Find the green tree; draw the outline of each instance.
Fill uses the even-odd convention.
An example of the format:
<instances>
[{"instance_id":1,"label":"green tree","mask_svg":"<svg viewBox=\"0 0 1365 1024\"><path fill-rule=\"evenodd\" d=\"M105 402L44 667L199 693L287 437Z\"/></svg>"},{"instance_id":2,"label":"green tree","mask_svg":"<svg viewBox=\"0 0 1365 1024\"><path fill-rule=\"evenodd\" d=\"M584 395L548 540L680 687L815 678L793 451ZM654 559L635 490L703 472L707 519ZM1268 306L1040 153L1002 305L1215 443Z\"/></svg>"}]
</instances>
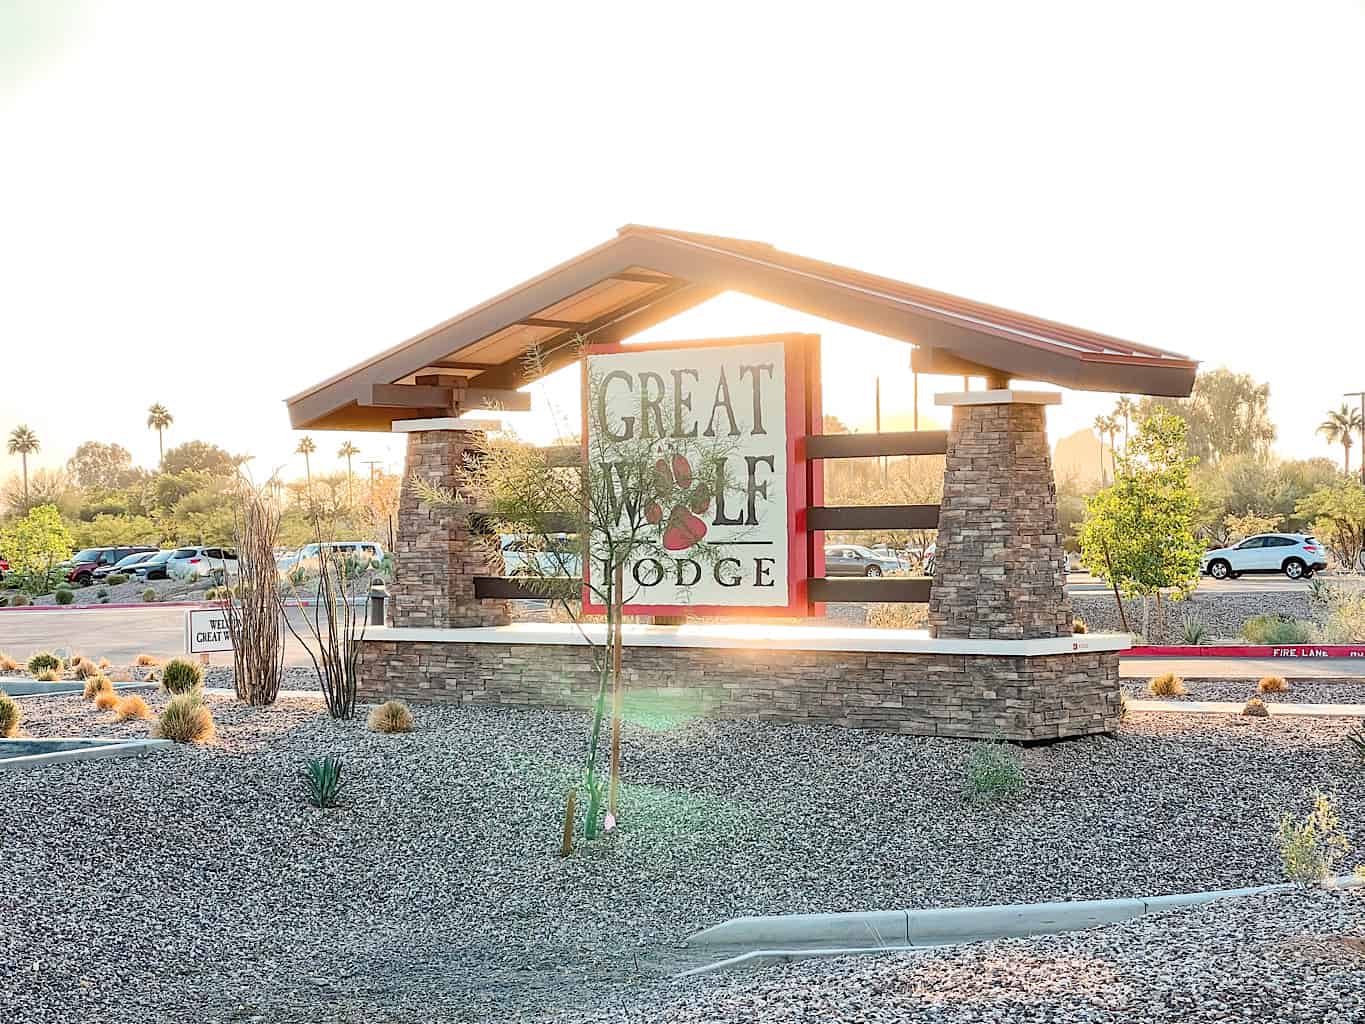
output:
<instances>
[{"instance_id":1,"label":"green tree","mask_svg":"<svg viewBox=\"0 0 1365 1024\"><path fill-rule=\"evenodd\" d=\"M203 441L190 440L166 452L162 460L162 472L166 474L180 474L191 471L222 477L234 477L238 466L244 460L217 446Z\"/></svg>"},{"instance_id":2,"label":"green tree","mask_svg":"<svg viewBox=\"0 0 1365 1024\"><path fill-rule=\"evenodd\" d=\"M1325 420L1317 427L1316 432L1323 435L1328 444L1341 444L1343 451L1343 470L1346 475L1350 476L1350 450L1354 442L1353 433L1361 431L1362 426L1360 410L1343 403L1339 410L1329 411Z\"/></svg>"},{"instance_id":3,"label":"green tree","mask_svg":"<svg viewBox=\"0 0 1365 1024\"><path fill-rule=\"evenodd\" d=\"M174 421L172 415L161 403L154 403L148 410L147 427L156 431L158 435L160 464L164 466L165 459L164 442L164 431L168 429Z\"/></svg>"},{"instance_id":4,"label":"green tree","mask_svg":"<svg viewBox=\"0 0 1365 1024\"><path fill-rule=\"evenodd\" d=\"M339 458L343 458L346 462L347 498L347 507L353 507L353 483L352 460L353 456L361 452L349 439L340 446L337 453Z\"/></svg>"},{"instance_id":5,"label":"green tree","mask_svg":"<svg viewBox=\"0 0 1365 1024\"><path fill-rule=\"evenodd\" d=\"M306 483L308 491L311 495L312 483L310 457L316 450L316 444L310 436L305 435L299 442L294 452L303 455L305 463Z\"/></svg>"},{"instance_id":6,"label":"green tree","mask_svg":"<svg viewBox=\"0 0 1365 1024\"><path fill-rule=\"evenodd\" d=\"M27 425L18 425L9 436L7 446L9 454L13 455L17 454L21 456L22 468L24 504L28 506L29 494L29 478L27 460L28 456L40 450L40 443L35 433Z\"/></svg>"},{"instance_id":7,"label":"green tree","mask_svg":"<svg viewBox=\"0 0 1365 1024\"><path fill-rule=\"evenodd\" d=\"M1365 551L1365 487L1358 480L1348 479L1318 490L1301 501L1296 512L1313 523L1313 533L1326 545L1340 564L1349 570L1365 566L1361 556Z\"/></svg>"},{"instance_id":8,"label":"green tree","mask_svg":"<svg viewBox=\"0 0 1365 1024\"><path fill-rule=\"evenodd\" d=\"M1123 394L1116 403L1113 418L1123 420L1124 445L1126 449L1130 439L1130 427L1131 421L1138 411L1137 403L1129 396Z\"/></svg>"},{"instance_id":9,"label":"green tree","mask_svg":"<svg viewBox=\"0 0 1365 1024\"><path fill-rule=\"evenodd\" d=\"M1112 418L1103 415L1096 417L1093 423L1093 429L1099 440L1099 457L1101 473L1100 482L1102 486L1108 486L1108 472L1105 465L1104 456L1106 438L1114 426Z\"/></svg>"},{"instance_id":10,"label":"green tree","mask_svg":"<svg viewBox=\"0 0 1365 1024\"><path fill-rule=\"evenodd\" d=\"M126 485L132 466L132 455L118 444L89 441L79 446L67 464L67 469L79 487L91 490L113 490Z\"/></svg>"},{"instance_id":11,"label":"green tree","mask_svg":"<svg viewBox=\"0 0 1365 1024\"><path fill-rule=\"evenodd\" d=\"M1143 420L1158 412L1172 413L1187 421L1187 451L1204 465L1214 465L1231 456L1246 455L1268 456L1276 434L1268 409L1269 385L1256 383L1251 376L1222 368L1197 375L1190 399L1146 398L1139 403L1137 418Z\"/></svg>"},{"instance_id":12,"label":"green tree","mask_svg":"<svg viewBox=\"0 0 1365 1024\"><path fill-rule=\"evenodd\" d=\"M1115 483L1089 499L1081 535L1082 560L1088 570L1112 585L1125 630L1128 626L1120 596L1156 596L1160 629L1160 594L1172 590L1181 598L1196 586L1202 550L1193 533L1197 501L1190 477L1195 461L1186 453L1186 424L1178 417L1167 414L1153 416L1142 422L1129 447L1118 460Z\"/></svg>"},{"instance_id":13,"label":"green tree","mask_svg":"<svg viewBox=\"0 0 1365 1024\"><path fill-rule=\"evenodd\" d=\"M23 591L34 594L47 593L56 581L55 565L71 555L73 542L58 509L52 505L42 505L29 510L25 516L10 523L0 533L0 546L10 564L10 572L7 577Z\"/></svg>"}]
</instances>

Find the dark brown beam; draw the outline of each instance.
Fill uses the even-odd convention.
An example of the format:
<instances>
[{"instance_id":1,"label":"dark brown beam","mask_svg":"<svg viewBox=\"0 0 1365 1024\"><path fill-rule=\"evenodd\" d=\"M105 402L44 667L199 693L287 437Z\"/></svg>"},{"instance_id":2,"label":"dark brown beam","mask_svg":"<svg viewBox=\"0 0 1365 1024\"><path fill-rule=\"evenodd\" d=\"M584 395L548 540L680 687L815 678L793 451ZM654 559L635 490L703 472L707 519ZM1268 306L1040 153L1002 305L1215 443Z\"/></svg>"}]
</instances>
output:
<instances>
[{"instance_id":1,"label":"dark brown beam","mask_svg":"<svg viewBox=\"0 0 1365 1024\"><path fill-rule=\"evenodd\" d=\"M868 578L851 577L847 578L812 578L808 580L810 600L817 602L841 602L928 603L930 594L931 580L927 577L890 577Z\"/></svg>"},{"instance_id":2,"label":"dark brown beam","mask_svg":"<svg viewBox=\"0 0 1365 1024\"><path fill-rule=\"evenodd\" d=\"M939 348L929 347L918 347L912 350L910 362L912 371L934 375L991 377L1000 376L1001 371L972 362Z\"/></svg>"},{"instance_id":3,"label":"dark brown beam","mask_svg":"<svg viewBox=\"0 0 1365 1024\"><path fill-rule=\"evenodd\" d=\"M493 368L494 364L484 364L468 362L445 360L440 360L427 364L434 368L446 370L461 370L479 372Z\"/></svg>"},{"instance_id":4,"label":"dark brown beam","mask_svg":"<svg viewBox=\"0 0 1365 1024\"><path fill-rule=\"evenodd\" d=\"M480 600L548 600L561 596L575 598L581 594L582 580L573 578L553 579L530 577L509 577L475 576L474 581L475 597Z\"/></svg>"},{"instance_id":5,"label":"dark brown beam","mask_svg":"<svg viewBox=\"0 0 1365 1024\"><path fill-rule=\"evenodd\" d=\"M937 529L939 521L940 506L936 504L918 504L914 505L847 506L834 507L812 506L806 510L807 530L824 531Z\"/></svg>"},{"instance_id":6,"label":"dark brown beam","mask_svg":"<svg viewBox=\"0 0 1365 1024\"><path fill-rule=\"evenodd\" d=\"M908 431L886 433L819 435L808 436L805 440L806 457L812 459L830 459L945 454L947 446L947 431Z\"/></svg>"},{"instance_id":7,"label":"dark brown beam","mask_svg":"<svg viewBox=\"0 0 1365 1024\"><path fill-rule=\"evenodd\" d=\"M361 404L365 405L399 409L450 409L453 404L453 389L447 387L395 384L372 384L368 401L362 400Z\"/></svg>"},{"instance_id":8,"label":"dark brown beam","mask_svg":"<svg viewBox=\"0 0 1365 1024\"><path fill-rule=\"evenodd\" d=\"M589 322L570 321L535 317L529 317L518 320L517 324L534 327L545 327L566 330L581 330L590 326Z\"/></svg>"}]
</instances>

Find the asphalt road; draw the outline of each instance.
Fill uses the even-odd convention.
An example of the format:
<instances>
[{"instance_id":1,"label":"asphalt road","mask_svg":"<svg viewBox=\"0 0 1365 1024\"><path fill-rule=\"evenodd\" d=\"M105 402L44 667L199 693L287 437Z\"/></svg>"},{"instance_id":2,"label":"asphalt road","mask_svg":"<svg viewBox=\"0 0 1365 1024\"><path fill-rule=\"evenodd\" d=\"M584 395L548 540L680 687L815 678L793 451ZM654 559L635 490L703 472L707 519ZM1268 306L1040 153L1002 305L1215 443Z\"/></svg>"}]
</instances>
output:
<instances>
[{"instance_id":1,"label":"asphalt road","mask_svg":"<svg viewBox=\"0 0 1365 1024\"><path fill-rule=\"evenodd\" d=\"M1217 581L1209 577L1200 577L1197 589L1199 593L1231 594L1281 593L1308 592L1309 580L1291 580L1279 573L1271 575L1258 575L1244 576L1236 580ZM1109 591L1109 585L1085 573L1070 573L1067 579L1068 592L1092 592ZM1349 576L1324 575L1322 579L1351 586L1365 585L1365 576Z\"/></svg>"}]
</instances>

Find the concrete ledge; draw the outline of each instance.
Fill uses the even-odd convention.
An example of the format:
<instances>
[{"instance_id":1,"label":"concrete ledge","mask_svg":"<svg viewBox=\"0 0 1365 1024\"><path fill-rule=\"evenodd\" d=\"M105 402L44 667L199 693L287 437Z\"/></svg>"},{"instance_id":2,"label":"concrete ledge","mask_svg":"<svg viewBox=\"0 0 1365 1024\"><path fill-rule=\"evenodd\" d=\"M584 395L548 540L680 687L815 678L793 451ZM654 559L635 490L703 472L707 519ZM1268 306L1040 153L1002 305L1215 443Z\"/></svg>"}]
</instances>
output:
<instances>
[{"instance_id":1,"label":"concrete ledge","mask_svg":"<svg viewBox=\"0 0 1365 1024\"><path fill-rule=\"evenodd\" d=\"M62 763L131 756L171 745L172 741L161 739L114 740L92 737L63 737L50 740L28 739L0 740L0 771L35 768ZM16 753L9 757L10 752L18 752L37 744L62 744L62 749L30 754Z\"/></svg>"},{"instance_id":2,"label":"concrete ledge","mask_svg":"<svg viewBox=\"0 0 1365 1024\"><path fill-rule=\"evenodd\" d=\"M936 406L1006 405L1010 404L1061 405L1062 397L1060 392L1023 391L1012 389L993 389L993 390L941 393L936 394L934 400Z\"/></svg>"},{"instance_id":3,"label":"concrete ledge","mask_svg":"<svg viewBox=\"0 0 1365 1024\"><path fill-rule=\"evenodd\" d=\"M756 916L735 918L692 935L687 940L690 945L721 946L740 946L760 943L787 946L814 944L866 947L908 943L907 911L898 910L823 914Z\"/></svg>"},{"instance_id":4,"label":"concrete ledge","mask_svg":"<svg viewBox=\"0 0 1365 1024\"><path fill-rule=\"evenodd\" d=\"M83 692L84 682L77 680L65 680L53 682L41 681L23 677L0 677L0 691L12 697L28 696L59 695ZM153 688L157 687L159 683L144 681L126 681L111 684L116 691L123 690Z\"/></svg>"},{"instance_id":5,"label":"concrete ledge","mask_svg":"<svg viewBox=\"0 0 1365 1024\"><path fill-rule=\"evenodd\" d=\"M979 655L1003 657L1035 657L1064 654L1124 651L1132 645L1130 634L1077 634L1072 636L1023 640L947 639L933 638L925 631L746 624L701 624L674 626L631 624L623 627L626 646L641 647L851 652L942 655ZM398 627L369 627L364 634L365 642L586 646L589 642L573 624L527 622L495 627L445 628ZM605 643L607 631L602 623L584 624L583 631L597 643Z\"/></svg>"}]
</instances>

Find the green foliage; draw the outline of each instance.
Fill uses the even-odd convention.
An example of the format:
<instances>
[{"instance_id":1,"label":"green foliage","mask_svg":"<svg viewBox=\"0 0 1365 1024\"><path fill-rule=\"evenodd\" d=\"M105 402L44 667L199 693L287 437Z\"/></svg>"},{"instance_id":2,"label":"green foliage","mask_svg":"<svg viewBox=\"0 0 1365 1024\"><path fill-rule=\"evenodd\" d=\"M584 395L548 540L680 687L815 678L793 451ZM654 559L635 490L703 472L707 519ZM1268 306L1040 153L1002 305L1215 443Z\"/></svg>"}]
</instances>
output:
<instances>
[{"instance_id":1,"label":"green foliage","mask_svg":"<svg viewBox=\"0 0 1365 1024\"><path fill-rule=\"evenodd\" d=\"M156 589L148 588L142 592L142 600L147 603L152 603L158 600Z\"/></svg>"},{"instance_id":2,"label":"green foliage","mask_svg":"<svg viewBox=\"0 0 1365 1024\"><path fill-rule=\"evenodd\" d=\"M1325 643L1351 643L1365 641L1365 591L1343 587L1329 587L1310 596L1317 622L1316 640Z\"/></svg>"},{"instance_id":3,"label":"green foliage","mask_svg":"<svg viewBox=\"0 0 1365 1024\"><path fill-rule=\"evenodd\" d=\"M1285 874L1292 881L1305 885L1321 881L1329 876L1337 863L1351 851L1351 845L1340 829L1340 822L1333 799L1317 789L1311 793L1313 809L1300 821L1287 812L1279 822L1278 837Z\"/></svg>"},{"instance_id":4,"label":"green foliage","mask_svg":"<svg viewBox=\"0 0 1365 1024\"><path fill-rule=\"evenodd\" d=\"M211 742L216 734L216 728L210 711L205 705L199 692L174 695L160 714L153 735L179 743L201 744Z\"/></svg>"},{"instance_id":5,"label":"green foliage","mask_svg":"<svg viewBox=\"0 0 1365 1024\"><path fill-rule=\"evenodd\" d=\"M1202 645L1208 642L1208 630L1196 616L1187 613L1182 620L1182 642L1189 645Z\"/></svg>"},{"instance_id":6,"label":"green foliage","mask_svg":"<svg viewBox=\"0 0 1365 1024\"><path fill-rule=\"evenodd\" d=\"M0 738L12 738L18 735L20 723L22 716L18 702L4 692L0 690Z\"/></svg>"},{"instance_id":7,"label":"green foliage","mask_svg":"<svg viewBox=\"0 0 1365 1024\"><path fill-rule=\"evenodd\" d=\"M96 515L89 521L76 522L72 527L73 540L77 548L143 545L158 545L162 537L162 527L150 517L138 515L117 515L105 513Z\"/></svg>"},{"instance_id":8,"label":"green foliage","mask_svg":"<svg viewBox=\"0 0 1365 1024\"><path fill-rule=\"evenodd\" d=\"M1356 731L1348 734L1346 738L1349 748L1353 750L1359 759L1365 763L1365 726Z\"/></svg>"},{"instance_id":9,"label":"green foliage","mask_svg":"<svg viewBox=\"0 0 1365 1024\"><path fill-rule=\"evenodd\" d=\"M1268 410L1269 384L1256 384L1252 377L1222 368L1197 374L1190 399L1145 398L1138 405L1138 419L1142 420L1160 413L1175 414L1187 423L1189 452L1202 463L1213 465L1238 455L1265 457L1275 439L1276 431Z\"/></svg>"},{"instance_id":10,"label":"green foliage","mask_svg":"<svg viewBox=\"0 0 1365 1024\"><path fill-rule=\"evenodd\" d=\"M203 685L203 670L201 664L181 658L173 658L164 665L162 677L162 684L166 691L173 694L182 694L196 690Z\"/></svg>"},{"instance_id":11,"label":"green foliage","mask_svg":"<svg viewBox=\"0 0 1365 1024\"><path fill-rule=\"evenodd\" d=\"M1297 508L1298 515L1313 521L1313 532L1329 549L1339 564L1352 570L1361 564L1361 556L1365 549L1365 487L1356 479L1341 481L1317 491L1300 501Z\"/></svg>"},{"instance_id":12,"label":"green foliage","mask_svg":"<svg viewBox=\"0 0 1365 1024\"><path fill-rule=\"evenodd\" d=\"M327 757L323 759L310 758L301 774L305 789L305 793L309 803L318 808L328 808L336 806L340 798L343 786L342 777L342 763L339 758Z\"/></svg>"},{"instance_id":13,"label":"green foliage","mask_svg":"<svg viewBox=\"0 0 1365 1024\"><path fill-rule=\"evenodd\" d=\"M72 553L72 539L57 508L52 505L42 505L32 509L21 518L13 521L0 530L0 547L10 564L10 572L6 576L7 583L29 594L46 593L58 577L55 566Z\"/></svg>"},{"instance_id":14,"label":"green foliage","mask_svg":"<svg viewBox=\"0 0 1365 1024\"><path fill-rule=\"evenodd\" d=\"M234 476L240 460L218 446L197 440L192 440L166 451L161 468L163 473L174 476L187 472L194 472L214 476Z\"/></svg>"},{"instance_id":15,"label":"green foliage","mask_svg":"<svg viewBox=\"0 0 1365 1024\"><path fill-rule=\"evenodd\" d=\"M1097 577L1113 583L1124 596L1148 596L1171 588L1184 595L1196 586L1202 550L1193 533L1196 498L1189 479L1193 461L1185 454L1184 423L1170 415L1151 418L1142 423L1125 452L1119 456L1116 482L1089 499L1081 538L1082 562Z\"/></svg>"},{"instance_id":16,"label":"green foliage","mask_svg":"<svg viewBox=\"0 0 1365 1024\"><path fill-rule=\"evenodd\" d=\"M111 573L106 578L106 582L111 586L117 586L129 582L129 576L122 573Z\"/></svg>"},{"instance_id":17,"label":"green foliage","mask_svg":"<svg viewBox=\"0 0 1365 1024\"><path fill-rule=\"evenodd\" d=\"M89 441L80 445L67 463L67 470L77 485L85 490L113 490L126 486L137 478L138 473L132 466L132 455L120 445L95 441Z\"/></svg>"},{"instance_id":18,"label":"green foliage","mask_svg":"<svg viewBox=\"0 0 1365 1024\"><path fill-rule=\"evenodd\" d=\"M1279 614L1263 614L1247 619L1242 625L1242 635L1250 644L1273 645L1297 644L1313 642L1315 634L1313 623L1301 620L1295 620Z\"/></svg>"},{"instance_id":19,"label":"green foliage","mask_svg":"<svg viewBox=\"0 0 1365 1024\"><path fill-rule=\"evenodd\" d=\"M55 602L59 605L71 605L74 601L74 595L70 590L62 589L58 589L55 593Z\"/></svg>"},{"instance_id":20,"label":"green foliage","mask_svg":"<svg viewBox=\"0 0 1365 1024\"><path fill-rule=\"evenodd\" d=\"M1227 539L1229 543L1243 540L1249 537L1279 529L1284 517L1277 514L1266 514L1250 511L1242 514L1227 513L1224 518Z\"/></svg>"},{"instance_id":21,"label":"green foliage","mask_svg":"<svg viewBox=\"0 0 1365 1024\"><path fill-rule=\"evenodd\" d=\"M964 794L972 803L988 803L1013 796L1023 788L1024 780L1018 754L1011 746L998 740L975 743L967 761Z\"/></svg>"},{"instance_id":22,"label":"green foliage","mask_svg":"<svg viewBox=\"0 0 1365 1024\"><path fill-rule=\"evenodd\" d=\"M27 668L30 674L36 677L40 674L47 671L61 672L64 668L63 659L50 652L43 651L32 654L27 663Z\"/></svg>"}]
</instances>

